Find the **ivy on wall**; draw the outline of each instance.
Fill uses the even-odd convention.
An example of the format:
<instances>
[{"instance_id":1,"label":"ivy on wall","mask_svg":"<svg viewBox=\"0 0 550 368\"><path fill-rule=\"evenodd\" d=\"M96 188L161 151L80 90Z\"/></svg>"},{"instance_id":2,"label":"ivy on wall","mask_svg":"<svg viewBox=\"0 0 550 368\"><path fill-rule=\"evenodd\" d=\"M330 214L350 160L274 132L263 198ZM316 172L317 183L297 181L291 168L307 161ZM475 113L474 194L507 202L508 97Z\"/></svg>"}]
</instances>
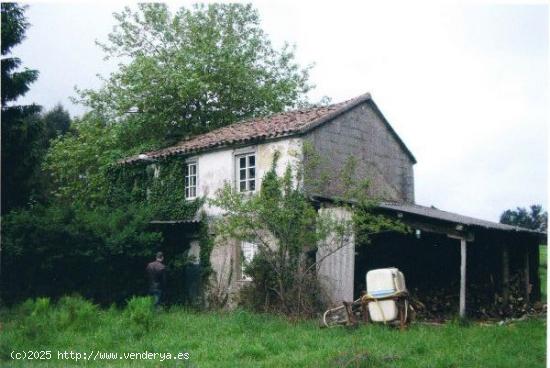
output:
<instances>
[{"instance_id":1,"label":"ivy on wall","mask_svg":"<svg viewBox=\"0 0 550 368\"><path fill-rule=\"evenodd\" d=\"M118 165L111 170L110 175L112 184L110 197L111 205L115 206L123 202L141 202L149 209L151 220L172 221L199 220L199 224L196 236L200 243L200 256L201 276L203 284L207 282L212 270L210 263L210 256L213 246L213 240L209 232L208 221L205 214L199 212L205 201L204 197L191 200L185 199L184 180L184 174L185 156L173 156L162 160L130 165Z\"/></svg>"},{"instance_id":2,"label":"ivy on wall","mask_svg":"<svg viewBox=\"0 0 550 368\"><path fill-rule=\"evenodd\" d=\"M199 210L204 203L204 198L199 198L192 200L186 200L184 190L184 169L185 157L172 157L152 163L125 165L118 165L112 168L110 175L112 185L109 198L110 204L115 206L122 203L135 202L142 202L149 208L152 220L190 220L197 216Z\"/></svg>"}]
</instances>

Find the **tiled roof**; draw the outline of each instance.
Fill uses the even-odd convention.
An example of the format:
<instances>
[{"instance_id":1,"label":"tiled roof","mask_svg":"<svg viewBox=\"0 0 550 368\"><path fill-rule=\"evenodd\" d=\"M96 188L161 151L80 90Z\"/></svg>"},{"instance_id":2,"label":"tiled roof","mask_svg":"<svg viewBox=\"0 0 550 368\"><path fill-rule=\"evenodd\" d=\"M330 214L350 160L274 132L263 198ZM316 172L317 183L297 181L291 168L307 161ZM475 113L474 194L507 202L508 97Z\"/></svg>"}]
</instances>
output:
<instances>
[{"instance_id":1,"label":"tiled roof","mask_svg":"<svg viewBox=\"0 0 550 368\"><path fill-rule=\"evenodd\" d=\"M226 146L244 144L250 141L261 141L304 133L364 102L371 99L371 94L367 93L351 100L327 106L313 107L308 109L289 111L236 123L184 140L173 146L158 150L126 158L119 162L124 163L130 163L142 160L158 159L173 155L200 152ZM412 155L388 123L383 119L404 149L415 161Z\"/></svg>"}]
</instances>

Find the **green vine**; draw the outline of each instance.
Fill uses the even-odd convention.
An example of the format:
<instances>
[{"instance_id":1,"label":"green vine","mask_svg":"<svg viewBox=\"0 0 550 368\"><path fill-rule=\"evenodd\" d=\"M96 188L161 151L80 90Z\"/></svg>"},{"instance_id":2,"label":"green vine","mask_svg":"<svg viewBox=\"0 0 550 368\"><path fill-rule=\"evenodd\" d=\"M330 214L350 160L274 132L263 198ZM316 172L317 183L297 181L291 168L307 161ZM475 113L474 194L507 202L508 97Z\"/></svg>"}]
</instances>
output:
<instances>
[{"instance_id":1,"label":"green vine","mask_svg":"<svg viewBox=\"0 0 550 368\"><path fill-rule=\"evenodd\" d=\"M185 198L184 170L186 157L176 156L154 162L149 162L130 165L119 165L112 167L109 173L110 187L109 200L112 207L122 207L132 203L137 204L142 207L147 216L148 221L199 221L198 228L198 239L200 243L199 261L201 268L201 284L205 286L212 272L210 257L214 243L209 233L209 225L205 214L199 211L205 202L204 198L189 200ZM173 266L180 269L184 267L188 260L183 253L178 255L174 255Z\"/></svg>"},{"instance_id":2,"label":"green vine","mask_svg":"<svg viewBox=\"0 0 550 368\"><path fill-rule=\"evenodd\" d=\"M118 165L110 171L111 184L109 200L111 205L115 205L133 202L138 202L148 207L152 220L190 220L197 216L198 211L204 203L204 198L189 200L185 198L184 185L184 171L185 157L173 157L152 163L128 165Z\"/></svg>"},{"instance_id":3,"label":"green vine","mask_svg":"<svg viewBox=\"0 0 550 368\"><path fill-rule=\"evenodd\" d=\"M210 230L209 224L206 217L203 212L201 219L198 236L200 245L200 250L199 259L201 267L201 276L203 285L207 284L213 270L210 262L210 258L212 251L214 247L214 237L210 234Z\"/></svg>"}]
</instances>

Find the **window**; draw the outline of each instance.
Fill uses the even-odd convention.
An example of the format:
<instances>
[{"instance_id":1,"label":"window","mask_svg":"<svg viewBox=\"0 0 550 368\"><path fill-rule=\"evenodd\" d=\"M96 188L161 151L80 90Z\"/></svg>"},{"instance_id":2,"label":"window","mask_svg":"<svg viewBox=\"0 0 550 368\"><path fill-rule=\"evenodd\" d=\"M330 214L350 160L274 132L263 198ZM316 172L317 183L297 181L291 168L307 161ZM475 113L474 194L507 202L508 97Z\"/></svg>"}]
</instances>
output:
<instances>
[{"instance_id":1,"label":"window","mask_svg":"<svg viewBox=\"0 0 550 368\"><path fill-rule=\"evenodd\" d=\"M237 178L237 188L239 192L251 192L255 191L256 187L256 169L255 154L247 154L247 155L236 156Z\"/></svg>"},{"instance_id":2,"label":"window","mask_svg":"<svg viewBox=\"0 0 550 368\"><path fill-rule=\"evenodd\" d=\"M196 161L191 163L186 163L185 166L185 199L193 199L197 197L197 165Z\"/></svg>"},{"instance_id":3,"label":"window","mask_svg":"<svg viewBox=\"0 0 550 368\"><path fill-rule=\"evenodd\" d=\"M258 251L258 245L254 243L242 241L241 246L241 280L251 281L252 280L251 276L247 275L245 271L246 268L251 262L257 253Z\"/></svg>"}]
</instances>

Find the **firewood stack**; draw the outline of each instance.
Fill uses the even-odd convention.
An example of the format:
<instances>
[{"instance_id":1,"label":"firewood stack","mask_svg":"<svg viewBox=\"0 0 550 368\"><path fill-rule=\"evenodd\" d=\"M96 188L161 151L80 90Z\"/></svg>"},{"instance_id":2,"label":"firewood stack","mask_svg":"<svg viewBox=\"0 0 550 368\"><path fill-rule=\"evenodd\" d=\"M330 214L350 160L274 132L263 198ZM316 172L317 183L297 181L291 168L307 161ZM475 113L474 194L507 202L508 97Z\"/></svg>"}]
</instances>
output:
<instances>
[{"instance_id":1,"label":"firewood stack","mask_svg":"<svg viewBox=\"0 0 550 368\"><path fill-rule=\"evenodd\" d=\"M467 294L467 306L468 316L477 319L501 320L507 318L517 318L529 314L535 314L546 313L546 305L541 302L528 303L525 297L522 281L520 275L515 275L510 278L509 291L509 297L507 303L503 298L501 293L494 293L494 287L488 284L484 285L479 283L468 285ZM458 284L445 289L423 290L413 289L411 293L410 302L414 309L417 320L433 321L437 322L452 318L458 314Z\"/></svg>"}]
</instances>

